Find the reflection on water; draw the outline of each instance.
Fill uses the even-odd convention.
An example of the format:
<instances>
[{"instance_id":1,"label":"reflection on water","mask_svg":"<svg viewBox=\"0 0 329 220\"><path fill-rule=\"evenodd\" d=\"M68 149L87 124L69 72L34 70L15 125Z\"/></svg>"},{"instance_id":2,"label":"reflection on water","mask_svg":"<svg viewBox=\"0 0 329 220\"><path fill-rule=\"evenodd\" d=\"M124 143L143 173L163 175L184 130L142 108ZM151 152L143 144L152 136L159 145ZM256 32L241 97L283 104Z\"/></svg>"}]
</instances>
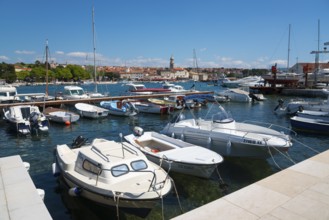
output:
<instances>
[{"instance_id":1,"label":"reflection on water","mask_svg":"<svg viewBox=\"0 0 329 220\"><path fill-rule=\"evenodd\" d=\"M49 133L36 136L19 136L8 131L6 122L0 121L0 134L1 138L0 157L15 155L21 155L22 159L30 163L30 174L36 186L45 190L45 203L53 219L65 220L70 219L117 219L116 210L102 207L78 197L72 197L68 196L66 187L53 177L51 166L54 161L54 148L59 144L71 144L73 139L80 135L84 136L91 141L95 138L105 138L120 141L119 133L126 135L130 134L135 126L141 127L146 131L161 131L167 122L173 119L174 115L159 115L139 114L131 118L127 117L110 116L101 120L92 120L83 118L69 126L51 123ZM163 219L169 219L210 202L266 177L278 171L317 154L328 149L329 143L328 137L305 134L298 134L295 138L294 144L285 156L278 154L266 160L260 160L241 158L224 158L224 162L218 166L220 176L227 185L226 190L220 187L218 176L215 172L209 180L175 173L169 173L175 183L178 195L174 192L163 199L163 203L159 202L155 208L144 218L123 212L119 213L120 219ZM271 123L290 128L289 117L279 117L273 114L273 110L277 104L278 96L267 96L267 100L259 103L226 103L220 104L238 121L250 120ZM208 107L203 107L190 111L184 110L185 117L206 117L210 116L218 111L218 104L213 105L209 102ZM32 91L43 87L27 87L18 87L19 93L39 92L42 90ZM219 87L211 87L198 82L195 89L202 90L215 90ZM125 88L119 84L113 87L112 95L119 95ZM191 85L187 83L182 85L188 89Z\"/></svg>"}]
</instances>

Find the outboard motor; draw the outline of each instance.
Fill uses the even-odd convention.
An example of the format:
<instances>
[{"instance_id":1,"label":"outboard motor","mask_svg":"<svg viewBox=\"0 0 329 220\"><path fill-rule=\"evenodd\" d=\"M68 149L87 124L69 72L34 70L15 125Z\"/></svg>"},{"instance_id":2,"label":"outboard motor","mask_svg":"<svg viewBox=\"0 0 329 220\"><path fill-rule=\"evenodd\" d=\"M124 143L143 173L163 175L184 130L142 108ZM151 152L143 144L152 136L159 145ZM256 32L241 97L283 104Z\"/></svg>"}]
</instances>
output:
<instances>
[{"instance_id":1,"label":"outboard motor","mask_svg":"<svg viewBox=\"0 0 329 220\"><path fill-rule=\"evenodd\" d=\"M283 106L284 101L281 99L278 100L278 104L275 108L274 110L275 112L278 108L282 108Z\"/></svg>"},{"instance_id":2,"label":"outboard motor","mask_svg":"<svg viewBox=\"0 0 329 220\"><path fill-rule=\"evenodd\" d=\"M75 139L74 139L72 144L71 145L72 148L75 149L73 148L78 148L82 146L84 144L85 144L88 139L89 138L84 138L84 137L80 135L81 136L79 136Z\"/></svg>"},{"instance_id":3,"label":"outboard motor","mask_svg":"<svg viewBox=\"0 0 329 220\"><path fill-rule=\"evenodd\" d=\"M133 131L135 136L141 136L143 133L143 129L139 127L135 126L137 127L134 127Z\"/></svg>"}]
</instances>

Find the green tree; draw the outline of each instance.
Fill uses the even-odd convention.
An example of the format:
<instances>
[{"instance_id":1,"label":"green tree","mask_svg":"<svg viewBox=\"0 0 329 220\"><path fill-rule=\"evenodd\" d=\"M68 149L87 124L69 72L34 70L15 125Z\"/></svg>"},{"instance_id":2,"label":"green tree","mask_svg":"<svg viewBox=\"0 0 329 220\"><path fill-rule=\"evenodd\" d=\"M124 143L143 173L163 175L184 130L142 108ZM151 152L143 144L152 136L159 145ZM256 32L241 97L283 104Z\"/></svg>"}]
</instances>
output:
<instances>
[{"instance_id":1,"label":"green tree","mask_svg":"<svg viewBox=\"0 0 329 220\"><path fill-rule=\"evenodd\" d=\"M30 72L25 70L23 71L21 71L16 73L18 81L19 80L24 80L28 77L30 77Z\"/></svg>"},{"instance_id":2,"label":"green tree","mask_svg":"<svg viewBox=\"0 0 329 220\"><path fill-rule=\"evenodd\" d=\"M79 79L84 79L90 74L80 66L74 65L69 65L65 68L68 68L70 71L72 75L72 79L76 81Z\"/></svg>"},{"instance_id":3,"label":"green tree","mask_svg":"<svg viewBox=\"0 0 329 220\"><path fill-rule=\"evenodd\" d=\"M30 73L30 76L33 80L38 82L43 81L45 81L46 71L44 67L39 66L32 68L32 69Z\"/></svg>"},{"instance_id":4,"label":"green tree","mask_svg":"<svg viewBox=\"0 0 329 220\"><path fill-rule=\"evenodd\" d=\"M61 81L69 81L73 76L69 68L65 68L61 66L57 67L56 68L54 71L54 77Z\"/></svg>"},{"instance_id":5,"label":"green tree","mask_svg":"<svg viewBox=\"0 0 329 220\"><path fill-rule=\"evenodd\" d=\"M0 78L5 79L7 83L12 83L16 81L16 77L15 68L13 64L7 64L3 62L0 65Z\"/></svg>"}]
</instances>

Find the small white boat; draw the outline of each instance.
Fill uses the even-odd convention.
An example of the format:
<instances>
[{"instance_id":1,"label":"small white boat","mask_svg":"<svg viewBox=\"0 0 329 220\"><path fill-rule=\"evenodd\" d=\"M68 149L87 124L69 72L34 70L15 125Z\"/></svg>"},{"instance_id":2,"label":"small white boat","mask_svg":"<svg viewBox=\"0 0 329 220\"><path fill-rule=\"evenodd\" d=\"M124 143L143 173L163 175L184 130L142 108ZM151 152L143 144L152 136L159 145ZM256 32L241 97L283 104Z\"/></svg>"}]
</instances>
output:
<instances>
[{"instance_id":1,"label":"small white boat","mask_svg":"<svg viewBox=\"0 0 329 220\"><path fill-rule=\"evenodd\" d=\"M75 107L82 118L83 117L92 118L94 119L107 117L109 113L109 110L104 108L99 107L94 105L83 103L77 103L76 102Z\"/></svg>"},{"instance_id":2,"label":"small white boat","mask_svg":"<svg viewBox=\"0 0 329 220\"><path fill-rule=\"evenodd\" d=\"M122 116L133 116L137 114L138 112L138 110L133 103L126 100L114 100L110 101L104 101L100 102L100 106L109 110L109 114L113 115Z\"/></svg>"},{"instance_id":3,"label":"small white boat","mask_svg":"<svg viewBox=\"0 0 329 220\"><path fill-rule=\"evenodd\" d=\"M296 116L307 118L318 119L322 119L329 120L329 112L319 111L305 110L301 110L296 113Z\"/></svg>"},{"instance_id":4,"label":"small white boat","mask_svg":"<svg viewBox=\"0 0 329 220\"><path fill-rule=\"evenodd\" d=\"M0 85L0 103L7 103L16 102L20 100L18 96L17 95L17 91L16 87L9 85Z\"/></svg>"},{"instance_id":5,"label":"small white boat","mask_svg":"<svg viewBox=\"0 0 329 220\"><path fill-rule=\"evenodd\" d=\"M158 88L146 88L144 84L141 84L129 83L125 85L128 87L128 93L132 95L144 95L155 94L166 93L170 92L170 89Z\"/></svg>"},{"instance_id":6,"label":"small white boat","mask_svg":"<svg viewBox=\"0 0 329 220\"><path fill-rule=\"evenodd\" d=\"M170 106L162 105L160 105L146 101L132 101L139 112L145 113L160 114L170 114L174 111L174 107Z\"/></svg>"},{"instance_id":7,"label":"small white boat","mask_svg":"<svg viewBox=\"0 0 329 220\"><path fill-rule=\"evenodd\" d=\"M195 103L194 103L193 99L185 99L185 95L171 95L169 96L164 98L166 101L171 102L174 107L175 105L175 109L189 108L193 108Z\"/></svg>"},{"instance_id":8,"label":"small white boat","mask_svg":"<svg viewBox=\"0 0 329 220\"><path fill-rule=\"evenodd\" d=\"M21 105L17 106L12 106L8 108L10 109L4 110L4 118L17 133L25 135L32 133L43 132L47 132L49 129L49 122L48 120L43 113L42 114L37 106L25 105Z\"/></svg>"},{"instance_id":9,"label":"small white boat","mask_svg":"<svg viewBox=\"0 0 329 220\"><path fill-rule=\"evenodd\" d=\"M267 158L280 151L285 152L292 146L291 137L283 132L287 132L291 130L270 124L266 126L257 125L262 123L250 122L236 122L220 105L220 112L212 116L212 120L206 119L187 119L177 120L176 122L168 123L161 132L166 135L180 139L190 143L206 147L218 153L223 156L243 157L262 158ZM273 130L276 126L279 130Z\"/></svg>"},{"instance_id":10,"label":"small white boat","mask_svg":"<svg viewBox=\"0 0 329 220\"><path fill-rule=\"evenodd\" d=\"M324 92L328 96L327 100L323 100L319 101L315 100L316 101L296 100L292 100L284 106L283 104L284 102L282 99L278 100L278 105L274 108L274 113L282 115L282 114L286 114L290 115L294 114L298 111L307 110L314 111L318 111L329 112L329 91L326 89L322 89L323 94Z\"/></svg>"},{"instance_id":11,"label":"small white boat","mask_svg":"<svg viewBox=\"0 0 329 220\"><path fill-rule=\"evenodd\" d=\"M68 193L73 196L80 196L100 204L122 208L141 209L150 209L163 197L170 193L172 188L172 181L166 171L152 162L148 161L144 154L135 147L125 142L120 143L104 139L95 139L89 144L85 144L85 139L80 136L74 141L72 148L65 144L56 146L56 162L53 166L53 174L56 176L61 175L70 188Z\"/></svg>"},{"instance_id":12,"label":"small white boat","mask_svg":"<svg viewBox=\"0 0 329 220\"><path fill-rule=\"evenodd\" d=\"M50 121L64 124L68 125L77 121L80 119L80 115L77 114L73 112L68 111L63 109L51 107L47 107L43 112L48 119Z\"/></svg>"},{"instance_id":13,"label":"small white boat","mask_svg":"<svg viewBox=\"0 0 329 220\"><path fill-rule=\"evenodd\" d=\"M134 134L127 135L125 138L128 142L141 150L149 160L163 167L167 170L195 176L205 178L209 178L220 163L223 162L223 158L218 154L208 149L176 139L154 132L144 132L140 127L134 127Z\"/></svg>"},{"instance_id":14,"label":"small white boat","mask_svg":"<svg viewBox=\"0 0 329 220\"><path fill-rule=\"evenodd\" d=\"M328 135L329 133L329 118L309 118L298 116L293 116L290 120L292 128L296 130L296 131L309 132L307 133L323 134Z\"/></svg>"},{"instance_id":15,"label":"small white boat","mask_svg":"<svg viewBox=\"0 0 329 220\"><path fill-rule=\"evenodd\" d=\"M229 98L231 102L248 102L248 103L252 101L252 99L249 95L249 92L243 90L239 88L234 88L236 89L229 89L221 91L216 92L216 95L225 96Z\"/></svg>"}]
</instances>

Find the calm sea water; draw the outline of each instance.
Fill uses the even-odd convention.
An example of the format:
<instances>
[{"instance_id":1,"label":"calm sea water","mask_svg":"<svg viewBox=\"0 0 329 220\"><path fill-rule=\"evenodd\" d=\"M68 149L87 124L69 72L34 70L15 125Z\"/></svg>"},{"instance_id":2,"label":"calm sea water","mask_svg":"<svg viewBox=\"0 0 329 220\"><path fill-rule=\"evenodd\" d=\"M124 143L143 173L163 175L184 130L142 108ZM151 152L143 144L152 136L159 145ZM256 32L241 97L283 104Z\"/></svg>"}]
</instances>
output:
<instances>
[{"instance_id":1,"label":"calm sea water","mask_svg":"<svg viewBox=\"0 0 329 220\"><path fill-rule=\"evenodd\" d=\"M59 219L63 220L70 219L117 219L116 210L98 206L88 201L78 198L68 196L66 187L58 180L52 176L51 166L54 161L54 149L57 144L71 144L73 139L80 135L82 135L90 140L94 138L104 138L120 141L119 132L125 135L130 134L134 126L140 126L146 131L161 131L165 124L172 119L173 115L162 115L140 114L132 118L110 116L101 120L80 119L77 123L70 126L65 126L52 123L49 133L37 136L20 137L8 131L6 122L0 121L0 135L1 139L0 152L0 157L19 155L31 165L30 174L37 188L45 189L45 203L53 219ZM228 186L224 189L219 186L218 176L215 172L209 180L202 179L180 174L172 173L179 198L173 193L161 202L147 215L146 219L168 219L203 205L257 181L294 164L304 160L328 149L329 143L329 137L304 134L298 134L294 139L294 145L289 151L289 159L279 154L266 160L261 160L238 158L227 158L219 167L220 176ZM222 103L223 107L232 114L236 121L250 120L271 123L289 128L290 122L288 117L279 117L273 114L273 110L277 104L277 100L281 98L288 100L295 97L281 97L269 94L266 101L253 103ZM185 111L186 117L191 117L192 113L196 117L204 117L217 111L218 105L209 103L208 106L190 111ZM98 85L99 92L108 92L113 96L122 95L126 89L122 84ZM45 86L20 86L17 93L45 92ZM198 82L195 89L205 91L215 91L223 88ZM120 219L144 219L135 215L119 212ZM49 86L50 95L63 90L63 85ZM144 83L148 87L161 87L161 83ZM84 90L93 91L93 85L84 85ZM192 82L180 83L187 89L191 87Z\"/></svg>"}]
</instances>

